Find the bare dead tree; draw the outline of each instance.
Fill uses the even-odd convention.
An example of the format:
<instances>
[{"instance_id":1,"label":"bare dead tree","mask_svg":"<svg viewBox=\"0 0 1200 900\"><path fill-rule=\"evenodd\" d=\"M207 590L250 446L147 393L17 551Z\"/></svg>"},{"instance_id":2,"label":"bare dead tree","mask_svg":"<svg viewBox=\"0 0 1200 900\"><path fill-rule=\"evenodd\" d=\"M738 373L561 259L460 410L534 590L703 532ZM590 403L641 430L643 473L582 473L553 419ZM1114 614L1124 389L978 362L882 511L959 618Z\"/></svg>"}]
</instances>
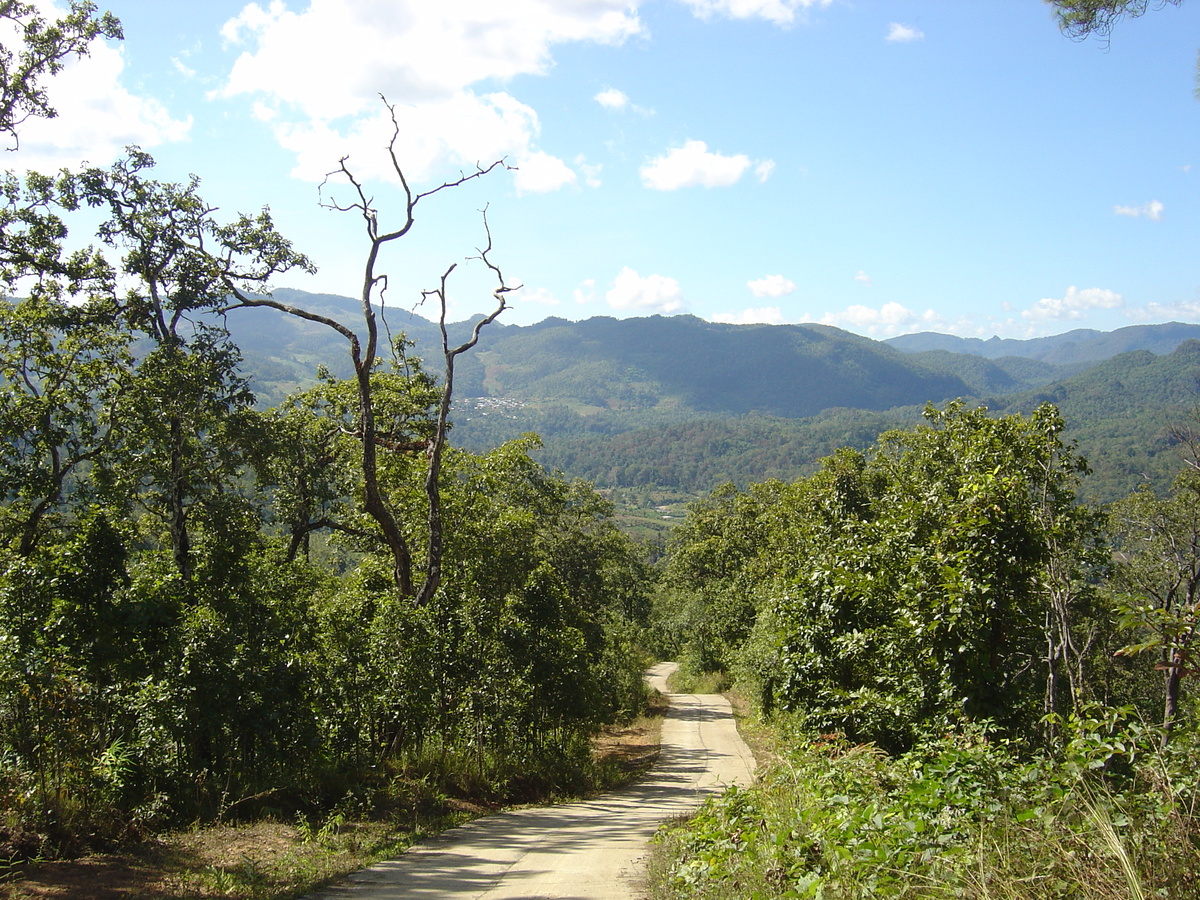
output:
<instances>
[{"instance_id":1,"label":"bare dead tree","mask_svg":"<svg viewBox=\"0 0 1200 900\"><path fill-rule=\"evenodd\" d=\"M388 443L391 436L378 433L371 375L379 359L379 328L375 305L382 304L388 285L388 275L378 270L381 250L410 233L416 221L416 208L422 200L510 166L502 159L421 192L413 190L397 158L396 145L400 132L394 106L381 97L390 112L393 128L387 148L393 171L405 196L404 208L397 227L384 229L375 201L343 157L321 185L323 208L360 215L368 244L359 298L365 333L365 341L354 330L329 317L271 299L247 295L230 286L235 300L226 309L255 306L269 307L331 328L347 339L357 388L359 420L356 436L362 447L361 471L364 491L363 507L379 527L382 539L392 557L395 582L401 596L415 597L412 550L379 482L377 447ZM474 346L483 327L493 321L505 309L503 277L494 294L500 305L475 327L471 341L458 348L448 349L445 297L447 279L456 266L451 266L442 277L440 287L432 293L441 297L441 324L446 371L435 435L427 450L429 467L425 486L430 504L430 529L427 575L417 602L426 603L440 583L442 531L438 485L452 386L454 357ZM342 203L327 195L326 186L335 178L349 184L351 200ZM488 250L480 251L483 262L499 276L499 270L486 257L492 241L488 231Z\"/></svg>"},{"instance_id":2,"label":"bare dead tree","mask_svg":"<svg viewBox=\"0 0 1200 900\"><path fill-rule=\"evenodd\" d=\"M471 349L477 344L482 330L493 322L506 308L506 294L521 287L507 287L502 271L490 259L488 255L492 249L492 238L485 207L483 218L487 242L486 247L480 250L478 259L484 263L496 278L497 287L492 291L496 304L489 314L476 322L469 339L456 347L451 348L447 327L447 283L457 264L453 264L444 272L436 289L422 292L423 299L436 298L438 302L440 331L444 364L444 376L435 431L428 450L428 464L425 485L428 508L428 538L426 576L417 598L418 605L427 605L433 598L442 580L441 562L444 548L444 529L441 515L440 486L441 465L453 392L455 362L457 357Z\"/></svg>"}]
</instances>

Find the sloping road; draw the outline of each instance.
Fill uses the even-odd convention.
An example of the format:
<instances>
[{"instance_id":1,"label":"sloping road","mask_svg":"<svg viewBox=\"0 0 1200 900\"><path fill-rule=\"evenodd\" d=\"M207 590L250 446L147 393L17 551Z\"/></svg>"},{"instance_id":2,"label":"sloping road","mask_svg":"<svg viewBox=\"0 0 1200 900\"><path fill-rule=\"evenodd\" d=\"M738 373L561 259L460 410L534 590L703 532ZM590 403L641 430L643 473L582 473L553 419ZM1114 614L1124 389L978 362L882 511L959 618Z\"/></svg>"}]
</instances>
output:
<instances>
[{"instance_id":1,"label":"sloping road","mask_svg":"<svg viewBox=\"0 0 1200 900\"><path fill-rule=\"evenodd\" d=\"M664 721L659 762L644 781L595 800L491 815L451 830L413 848L397 858L360 871L343 883L311 896L311 900L585 900L628 900L637 896L646 843L663 820L689 812L711 792L753 780L753 757L736 731L729 702L719 695L670 694L671 706ZM666 662L651 669L647 677L652 686L666 693L666 680L676 664Z\"/></svg>"}]
</instances>

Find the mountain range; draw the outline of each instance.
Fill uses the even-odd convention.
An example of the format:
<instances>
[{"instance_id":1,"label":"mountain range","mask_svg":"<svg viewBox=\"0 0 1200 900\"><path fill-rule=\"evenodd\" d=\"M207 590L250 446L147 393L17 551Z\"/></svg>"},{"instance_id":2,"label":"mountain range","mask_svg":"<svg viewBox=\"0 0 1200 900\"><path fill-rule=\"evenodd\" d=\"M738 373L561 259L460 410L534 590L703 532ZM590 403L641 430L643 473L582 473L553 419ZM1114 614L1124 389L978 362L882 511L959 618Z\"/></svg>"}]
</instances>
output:
<instances>
[{"instance_id":1,"label":"mountain range","mask_svg":"<svg viewBox=\"0 0 1200 900\"><path fill-rule=\"evenodd\" d=\"M1094 492L1101 500L1119 496L1147 477L1159 484L1177 467L1169 427L1197 402L1196 388L1200 365L1200 324L1134 325L1108 333L1084 329L1032 340L976 339L924 333L877 341L824 325L730 325L679 315L621 319L601 317L575 322L552 317L529 327L494 323L483 331L478 346L457 361L455 437L470 449L482 449L529 430L543 435L545 463L613 489L655 484L690 493L707 491L722 480L745 481L796 477L841 444L867 445L884 428L912 425L925 405L962 397L1001 412L1027 412L1044 399L1057 403L1097 473ZM226 320L262 403L273 404L314 381L318 365L343 378L351 373L345 339L329 328L265 308L231 311ZM408 310L384 309L382 319L393 336L403 332L434 374L440 373L440 334L435 324ZM361 324L358 302L348 298L279 289L274 297L352 325ZM475 319L448 326L453 343L466 339Z\"/></svg>"},{"instance_id":2,"label":"mountain range","mask_svg":"<svg viewBox=\"0 0 1200 900\"><path fill-rule=\"evenodd\" d=\"M1020 357L1058 365L1074 365L1099 362L1125 352L1147 350L1158 355L1170 353L1184 340L1200 338L1200 325L1172 322L1158 325L1134 325L1107 332L1085 329L1079 329L1052 336L1029 339L1002 339L996 336L986 340L926 332L909 334L887 339L885 343L907 353L926 351L944 351L969 354L995 360L1006 357Z\"/></svg>"}]
</instances>

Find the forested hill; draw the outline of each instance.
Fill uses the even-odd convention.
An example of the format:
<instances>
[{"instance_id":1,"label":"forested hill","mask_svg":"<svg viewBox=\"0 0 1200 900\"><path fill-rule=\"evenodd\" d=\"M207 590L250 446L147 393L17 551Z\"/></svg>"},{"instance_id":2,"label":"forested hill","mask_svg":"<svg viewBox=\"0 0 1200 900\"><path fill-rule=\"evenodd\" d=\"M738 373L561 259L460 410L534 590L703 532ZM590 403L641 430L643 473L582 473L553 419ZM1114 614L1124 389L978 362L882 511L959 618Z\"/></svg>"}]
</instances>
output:
<instances>
[{"instance_id":1,"label":"forested hill","mask_svg":"<svg viewBox=\"0 0 1200 900\"><path fill-rule=\"evenodd\" d=\"M875 341L827 326L737 326L717 324L690 316L619 319L600 317L575 323L553 318L529 327L494 325L484 332L477 350L459 360L455 388L459 397L496 397L535 403L549 402L606 409L684 408L707 413L739 414L754 411L786 417L809 416L833 406L876 410L977 392L949 367L910 357ZM348 375L344 340L326 327L262 308L232 313L227 320L261 394L273 402L312 376L318 363L324 361L335 374ZM438 335L432 323L405 310L388 310L385 317L391 329L416 341L416 355L436 358ZM348 299L279 289L276 299L351 323L357 303ZM999 368L990 367L986 382L1019 385ZM469 322L453 326L464 337Z\"/></svg>"},{"instance_id":2,"label":"forested hill","mask_svg":"<svg viewBox=\"0 0 1200 900\"><path fill-rule=\"evenodd\" d=\"M463 434L473 441L482 433L496 440L506 427L539 430L548 435L542 457L547 464L604 486L630 488L653 483L685 492L700 492L728 480L741 485L770 478L790 479L813 472L816 461L843 446L866 448L886 429L910 427L920 421L923 405L911 405L880 411L830 409L811 417L792 419L758 416L692 418L639 424L631 416L611 413L588 417L571 417L563 410L466 421ZM1086 499L1108 501L1123 497L1147 481L1165 489L1180 467L1172 427L1187 422L1188 410L1197 403L1197 378L1200 373L1200 342L1190 341L1164 357L1140 350L1107 360L1088 371L1035 390L1005 395L971 395L965 399L985 405L995 413L1028 413L1047 400L1060 408L1068 427L1067 437L1075 440L1094 471L1081 490Z\"/></svg>"},{"instance_id":3,"label":"forested hill","mask_svg":"<svg viewBox=\"0 0 1200 900\"><path fill-rule=\"evenodd\" d=\"M722 325L687 316L617 319L604 317L575 322L552 318L530 327L495 323L483 332L479 347L459 359L456 382L455 440L477 452L532 430L543 436L545 464L610 489L656 485L694 496L726 480L744 484L772 477L788 480L811 471L816 460L843 445L868 446L882 430L915 424L924 405L961 397L1001 412L1030 412L1041 400L1056 402L1095 472L1085 492L1096 499L1116 499L1147 478L1164 485L1177 466L1169 430L1195 402L1200 343L1181 343L1200 332L1198 325L1133 326L1107 334L1084 331L1033 341L975 341L923 334L883 343L820 325ZM264 309L231 312L227 319L262 403L271 404L312 381L320 363L342 377L349 374L345 339L325 327ZM440 337L434 324L408 311L388 308L384 317L392 334L406 333L436 375ZM353 324L357 300L279 289L276 298ZM451 325L454 342L467 337L471 322Z\"/></svg>"},{"instance_id":4,"label":"forested hill","mask_svg":"<svg viewBox=\"0 0 1200 900\"><path fill-rule=\"evenodd\" d=\"M833 406L880 410L934 396L939 399L969 392L967 384L954 374L921 364L877 342L833 328L821 326L722 325L690 316L654 317L636 319L595 318L575 323L552 318L534 326L496 333L462 368L464 392L484 396L499 396L530 401L550 399L612 409L686 408L707 413L743 414L755 411L785 417L810 416Z\"/></svg>"},{"instance_id":5,"label":"forested hill","mask_svg":"<svg viewBox=\"0 0 1200 900\"><path fill-rule=\"evenodd\" d=\"M1200 339L1200 325L1175 323L1132 326L1107 333L1084 330L1033 340L970 339L926 333L876 341L825 325L727 325L683 315L619 319L599 317L577 322L554 318L527 327L497 322L484 331L478 348L458 361L456 394L461 398L501 398L539 406L562 404L576 410L672 410L724 415L756 413L787 418L811 416L832 408L883 410L964 396L977 397L1014 394L1044 388L1114 356L1136 350L1167 355L1187 339ZM262 308L232 312L227 320L264 402L273 402L314 378L317 364L326 364L335 375L349 374L345 340L324 326ZM383 318L393 335L403 332L416 344L416 355L437 359L439 336L435 324L405 309L386 309ZM279 288L274 297L353 325L358 319L358 302L349 298ZM451 324L451 340L465 339L473 322Z\"/></svg>"},{"instance_id":6,"label":"forested hill","mask_svg":"<svg viewBox=\"0 0 1200 900\"><path fill-rule=\"evenodd\" d=\"M241 351L262 405L276 405L289 394L314 383L318 366L325 366L336 377L349 378L352 370L346 339L323 324L288 315L266 307L237 309L227 314L225 323ZM359 301L346 297L281 288L272 293L274 299L335 320L353 329L361 329L362 317ZM385 308L380 311L383 328L395 335L402 333L418 343L424 355L436 352L440 338L435 324L406 310ZM465 323L454 326L456 335L468 329Z\"/></svg>"},{"instance_id":7,"label":"forested hill","mask_svg":"<svg viewBox=\"0 0 1200 900\"><path fill-rule=\"evenodd\" d=\"M1018 357L1059 365L1094 363L1134 350L1147 350L1158 355L1169 354L1185 340L1200 339L1200 325L1173 322L1159 325L1134 325L1107 332L1085 329L1079 329L1053 336L1023 340L994 337L987 340L926 332L899 336L885 341L888 345L907 353L936 350L975 355L990 359Z\"/></svg>"}]
</instances>

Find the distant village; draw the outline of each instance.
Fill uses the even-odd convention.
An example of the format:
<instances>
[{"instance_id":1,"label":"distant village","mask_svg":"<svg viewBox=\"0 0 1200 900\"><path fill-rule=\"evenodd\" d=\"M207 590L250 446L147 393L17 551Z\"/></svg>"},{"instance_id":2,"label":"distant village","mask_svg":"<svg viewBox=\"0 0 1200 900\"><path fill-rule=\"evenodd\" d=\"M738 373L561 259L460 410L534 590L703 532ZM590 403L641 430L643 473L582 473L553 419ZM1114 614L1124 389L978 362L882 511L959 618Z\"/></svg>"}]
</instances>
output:
<instances>
[{"instance_id":1,"label":"distant village","mask_svg":"<svg viewBox=\"0 0 1200 900\"><path fill-rule=\"evenodd\" d=\"M464 398L453 401L454 410L465 411L469 414L463 418L469 421L472 417L470 413L474 412L481 416L495 414L510 418L516 418L515 412L524 409L526 404L522 401L509 398L480 397L482 398Z\"/></svg>"}]
</instances>

